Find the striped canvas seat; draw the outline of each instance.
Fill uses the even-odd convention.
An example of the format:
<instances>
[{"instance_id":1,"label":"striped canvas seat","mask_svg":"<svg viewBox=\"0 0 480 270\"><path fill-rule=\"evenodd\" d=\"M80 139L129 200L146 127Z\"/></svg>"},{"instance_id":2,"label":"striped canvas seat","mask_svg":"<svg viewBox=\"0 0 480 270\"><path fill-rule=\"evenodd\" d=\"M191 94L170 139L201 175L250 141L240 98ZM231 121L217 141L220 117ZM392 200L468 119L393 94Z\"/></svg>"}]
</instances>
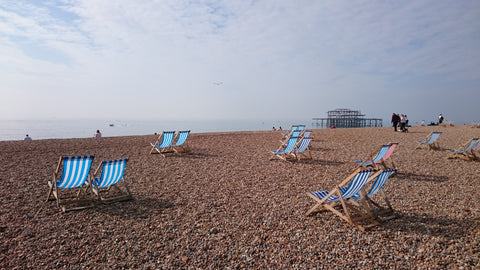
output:
<instances>
[{"instance_id":1,"label":"striped canvas seat","mask_svg":"<svg viewBox=\"0 0 480 270\"><path fill-rule=\"evenodd\" d=\"M292 125L288 131L287 133L283 134L284 135L284 139L282 141L289 138L290 137L296 137L300 136L300 135L305 128L305 125Z\"/></svg>"},{"instance_id":2,"label":"striped canvas seat","mask_svg":"<svg viewBox=\"0 0 480 270\"><path fill-rule=\"evenodd\" d=\"M310 192L306 194L313 199L316 203L312 208L308 210L306 214L307 216L321 208L325 210L328 210L362 231L368 226L372 226L380 224L370 214L349 203L348 200L364 189L365 185L372 179L377 177L381 172L375 172L374 168L373 169L357 170L330 191L325 190ZM366 221L370 222L366 226L359 223L359 221ZM336 209L337 205L342 207L340 209ZM355 213L358 216L354 216Z\"/></svg>"},{"instance_id":3,"label":"striped canvas seat","mask_svg":"<svg viewBox=\"0 0 480 270\"><path fill-rule=\"evenodd\" d=\"M398 170L395 168L391 168L389 169L382 170L382 173L376 177L376 178L367 194L367 197L370 197L374 195L381 190L390 176ZM359 193L357 193L352 196L352 198L356 199L360 199L361 197Z\"/></svg>"},{"instance_id":4,"label":"striped canvas seat","mask_svg":"<svg viewBox=\"0 0 480 270\"><path fill-rule=\"evenodd\" d=\"M176 142L172 143L172 147L175 152L179 154L183 152L184 152L188 151L188 147L186 146L186 142L188 137L190 133L190 130L186 131L179 131L177 136Z\"/></svg>"},{"instance_id":5,"label":"striped canvas seat","mask_svg":"<svg viewBox=\"0 0 480 270\"><path fill-rule=\"evenodd\" d=\"M303 137L300 141L296 146L292 152L292 153L297 160L298 160L303 156L309 159L313 159L311 153L309 149L309 145L310 145L312 138L310 137Z\"/></svg>"},{"instance_id":6,"label":"striped canvas seat","mask_svg":"<svg viewBox=\"0 0 480 270\"><path fill-rule=\"evenodd\" d=\"M472 147L471 154L473 160L480 160L480 140L478 140L476 144Z\"/></svg>"},{"instance_id":7,"label":"striped canvas seat","mask_svg":"<svg viewBox=\"0 0 480 270\"><path fill-rule=\"evenodd\" d=\"M115 160L103 161L99 166L95 172L91 185L93 193L102 201L114 201L127 200L132 198L131 194L126 183L124 175L125 168L128 160L127 158ZM101 173L99 177L96 176L101 168ZM118 186L120 181L123 183L123 187ZM111 188L115 189L116 193L115 193Z\"/></svg>"},{"instance_id":8,"label":"striped canvas seat","mask_svg":"<svg viewBox=\"0 0 480 270\"><path fill-rule=\"evenodd\" d=\"M398 143L389 143L391 144L383 145L378 149L371 154L364 160L357 160L353 161L360 167L362 167L366 168L371 167L376 168L376 164L382 164L386 169L387 167L385 161L390 158L394 151ZM392 160L392 167L396 167L395 166Z\"/></svg>"},{"instance_id":9,"label":"striped canvas seat","mask_svg":"<svg viewBox=\"0 0 480 270\"><path fill-rule=\"evenodd\" d=\"M472 139L468 141L458 149L457 150L451 149L448 150L452 153L449 157L450 158L459 158L467 160L473 160L475 159L475 155L474 151L476 151L478 147L476 144L479 140L479 138L472 138Z\"/></svg>"},{"instance_id":10,"label":"striped canvas seat","mask_svg":"<svg viewBox=\"0 0 480 270\"><path fill-rule=\"evenodd\" d=\"M151 143L152 149L151 147L150 153L158 153L163 155L165 153L170 152L172 151L171 147L172 147L173 140L175 133L175 131L163 131L161 135L160 135L155 143Z\"/></svg>"},{"instance_id":11,"label":"striped canvas seat","mask_svg":"<svg viewBox=\"0 0 480 270\"><path fill-rule=\"evenodd\" d=\"M387 181L397 170L396 168L392 168L388 169L382 170L380 174L376 177L364 199L359 193L353 195L352 198L356 200L365 200L366 211L375 218L378 218L378 214L383 214L388 213L390 216L383 219L389 219L395 216L391 215L394 211L387 197L383 191L383 187ZM377 193L381 193L381 195L386 204L386 208L382 206L371 198ZM382 213L373 213L372 210L374 207L380 210Z\"/></svg>"},{"instance_id":12,"label":"striped canvas seat","mask_svg":"<svg viewBox=\"0 0 480 270\"><path fill-rule=\"evenodd\" d=\"M335 196L333 195L335 192L325 190L319 191L310 192L310 195L320 200L324 200L328 202L336 202L341 200L340 198L344 199L344 200L356 195L365 185L371 174L374 170L368 169L360 172L354 176L347 186L340 187L341 195Z\"/></svg>"},{"instance_id":13,"label":"striped canvas seat","mask_svg":"<svg viewBox=\"0 0 480 270\"><path fill-rule=\"evenodd\" d=\"M422 141L418 140L419 145L420 143L419 147L424 146L428 147L430 149L439 149L439 146L437 141L440 136L443 133L441 132L431 132L425 141Z\"/></svg>"},{"instance_id":14,"label":"striped canvas seat","mask_svg":"<svg viewBox=\"0 0 480 270\"><path fill-rule=\"evenodd\" d=\"M48 181L49 189L47 197L47 201L51 198L52 194L57 201L57 205L65 212L65 211L81 209L93 206L93 201L88 196L84 188L88 177L94 155L88 156L70 156L60 157L54 176L52 181ZM79 189L76 196L69 196L69 198L60 198L59 189L75 189L73 188ZM60 169L63 164L63 169L60 177ZM76 204L77 206L70 207L70 206Z\"/></svg>"},{"instance_id":15,"label":"striped canvas seat","mask_svg":"<svg viewBox=\"0 0 480 270\"><path fill-rule=\"evenodd\" d=\"M287 160L287 155L291 153L294 149L297 143L299 137L291 137L287 140L286 144L281 145L279 149L271 151L271 153L274 155L269 159L271 160L276 157L277 157L283 160Z\"/></svg>"},{"instance_id":16,"label":"striped canvas seat","mask_svg":"<svg viewBox=\"0 0 480 270\"><path fill-rule=\"evenodd\" d=\"M382 146L373 152L369 155L363 160L357 160L353 161L357 164L357 168L360 167L366 168L371 167L376 168L376 164L382 161L383 158L387 152L390 147L390 145L382 145Z\"/></svg>"}]
</instances>

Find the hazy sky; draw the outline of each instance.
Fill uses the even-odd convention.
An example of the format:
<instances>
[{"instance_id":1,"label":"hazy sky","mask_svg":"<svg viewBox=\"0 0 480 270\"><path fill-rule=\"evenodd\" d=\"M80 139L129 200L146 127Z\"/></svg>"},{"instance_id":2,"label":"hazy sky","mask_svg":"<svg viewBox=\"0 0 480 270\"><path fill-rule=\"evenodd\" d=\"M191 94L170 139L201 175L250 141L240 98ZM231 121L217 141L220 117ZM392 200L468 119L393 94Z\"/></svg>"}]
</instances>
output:
<instances>
[{"instance_id":1,"label":"hazy sky","mask_svg":"<svg viewBox=\"0 0 480 270\"><path fill-rule=\"evenodd\" d=\"M418 1L261 0L257 1L119 0L106 1L92 0L0 0L0 118L62 117L135 118L217 118L310 119L314 117L326 117L326 112L338 108L358 109L369 117L390 118L392 112L406 113L410 119L432 121L442 112L448 120L469 122L480 119L480 1Z\"/></svg>"}]
</instances>

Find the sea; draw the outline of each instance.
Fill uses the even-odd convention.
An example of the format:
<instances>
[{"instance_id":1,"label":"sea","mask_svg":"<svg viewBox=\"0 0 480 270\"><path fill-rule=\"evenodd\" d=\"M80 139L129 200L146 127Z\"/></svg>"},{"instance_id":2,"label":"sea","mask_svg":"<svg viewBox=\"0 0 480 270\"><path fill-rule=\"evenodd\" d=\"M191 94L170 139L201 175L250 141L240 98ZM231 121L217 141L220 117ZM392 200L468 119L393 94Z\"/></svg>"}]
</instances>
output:
<instances>
[{"instance_id":1,"label":"sea","mask_svg":"<svg viewBox=\"0 0 480 270\"><path fill-rule=\"evenodd\" d=\"M288 129L291 125L298 124L303 124L310 128L314 125L311 119L297 120L269 120L247 119L199 119L191 120L181 119L177 120L167 119L119 119L115 120L107 119L25 119L18 120L8 119L0 119L0 141L23 140L27 133L33 140L44 139L90 138L94 136L97 130L101 132L103 137L120 136L127 136L157 134L169 130L175 131L182 130L189 130L193 133L225 132L270 130L274 127L277 128Z\"/></svg>"}]
</instances>

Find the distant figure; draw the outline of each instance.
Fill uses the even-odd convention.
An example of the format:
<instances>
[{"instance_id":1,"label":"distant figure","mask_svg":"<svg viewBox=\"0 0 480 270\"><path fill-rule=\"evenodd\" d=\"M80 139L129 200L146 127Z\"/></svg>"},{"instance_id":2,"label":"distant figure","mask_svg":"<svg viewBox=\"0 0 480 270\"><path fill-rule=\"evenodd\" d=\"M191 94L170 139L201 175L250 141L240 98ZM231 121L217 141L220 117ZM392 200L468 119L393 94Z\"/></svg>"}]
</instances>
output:
<instances>
[{"instance_id":1,"label":"distant figure","mask_svg":"<svg viewBox=\"0 0 480 270\"><path fill-rule=\"evenodd\" d=\"M276 131L276 129L273 125L272 130L272 131Z\"/></svg>"},{"instance_id":2,"label":"distant figure","mask_svg":"<svg viewBox=\"0 0 480 270\"><path fill-rule=\"evenodd\" d=\"M279 126L279 130L282 130L282 128L283 127Z\"/></svg>"},{"instance_id":3,"label":"distant figure","mask_svg":"<svg viewBox=\"0 0 480 270\"><path fill-rule=\"evenodd\" d=\"M98 130L97 129L95 136L95 138L99 138L103 136L102 135L100 131Z\"/></svg>"},{"instance_id":4,"label":"distant figure","mask_svg":"<svg viewBox=\"0 0 480 270\"><path fill-rule=\"evenodd\" d=\"M333 125L328 128L330 129L335 129L335 125L334 127Z\"/></svg>"},{"instance_id":5,"label":"distant figure","mask_svg":"<svg viewBox=\"0 0 480 270\"><path fill-rule=\"evenodd\" d=\"M32 139L27 133L26 136L24 139L26 141L32 140Z\"/></svg>"},{"instance_id":6,"label":"distant figure","mask_svg":"<svg viewBox=\"0 0 480 270\"><path fill-rule=\"evenodd\" d=\"M397 127L400 121L401 120L399 115L395 113L394 114L393 112L391 121L392 123L393 128L394 126L394 131L397 132Z\"/></svg>"},{"instance_id":7,"label":"distant figure","mask_svg":"<svg viewBox=\"0 0 480 270\"><path fill-rule=\"evenodd\" d=\"M439 118L438 125L439 123L439 125L443 123L444 119L443 115L441 113L438 118Z\"/></svg>"},{"instance_id":8,"label":"distant figure","mask_svg":"<svg viewBox=\"0 0 480 270\"><path fill-rule=\"evenodd\" d=\"M425 126L425 120L422 120L421 122L421 126Z\"/></svg>"},{"instance_id":9,"label":"distant figure","mask_svg":"<svg viewBox=\"0 0 480 270\"><path fill-rule=\"evenodd\" d=\"M403 114L401 114L400 119L400 130L403 132L408 132L408 128L407 130L406 126L408 122L407 116Z\"/></svg>"}]
</instances>

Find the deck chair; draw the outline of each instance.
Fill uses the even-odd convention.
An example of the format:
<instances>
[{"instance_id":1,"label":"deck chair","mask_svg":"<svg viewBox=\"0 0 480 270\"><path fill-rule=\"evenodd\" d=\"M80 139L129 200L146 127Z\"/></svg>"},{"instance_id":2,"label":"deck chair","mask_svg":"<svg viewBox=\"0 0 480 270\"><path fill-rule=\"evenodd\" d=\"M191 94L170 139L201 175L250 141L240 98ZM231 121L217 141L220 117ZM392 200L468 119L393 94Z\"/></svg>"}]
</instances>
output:
<instances>
[{"instance_id":1,"label":"deck chair","mask_svg":"<svg viewBox=\"0 0 480 270\"><path fill-rule=\"evenodd\" d=\"M440 147L437 141L440 136L443 133L441 132L431 132L424 141L420 141L419 139L418 143L421 145L417 146L417 149L424 146L428 147L430 149L436 150L440 148Z\"/></svg>"},{"instance_id":2,"label":"deck chair","mask_svg":"<svg viewBox=\"0 0 480 270\"><path fill-rule=\"evenodd\" d=\"M49 201L52 195L56 200L58 207L64 212L92 207L94 206L94 200L86 193L86 185L92 162L95 156L91 155L89 156L70 156L60 157L57 167L53 175L53 180L48 182L49 189L46 201ZM70 189L70 193L74 193L74 189L78 189L77 195L70 194L70 196L60 196L59 191L64 188L66 194L68 189ZM63 169L60 176L60 171L63 164Z\"/></svg>"},{"instance_id":3,"label":"deck chair","mask_svg":"<svg viewBox=\"0 0 480 270\"><path fill-rule=\"evenodd\" d=\"M299 138L297 137L290 137L287 141L286 143L282 143L282 144L279 148L279 149L271 151L271 153L274 155L269 159L271 160L275 158L275 157L279 158L283 160L287 160L289 156L289 155L294 149L297 144Z\"/></svg>"},{"instance_id":4,"label":"deck chair","mask_svg":"<svg viewBox=\"0 0 480 270\"><path fill-rule=\"evenodd\" d=\"M126 165L128 158L116 160L104 161L97 167L94 173L93 177L89 182L91 188L96 197L103 202L114 202L128 200L132 199L132 197L125 180L124 173ZM101 173L99 177L97 176L101 168ZM123 184L123 187L119 186Z\"/></svg>"},{"instance_id":5,"label":"deck chair","mask_svg":"<svg viewBox=\"0 0 480 270\"><path fill-rule=\"evenodd\" d=\"M311 160L313 159L309 148L310 143L312 139L313 138L307 137L303 137L297 144L291 153L296 160L300 160L302 156L303 157L304 157Z\"/></svg>"},{"instance_id":6,"label":"deck chair","mask_svg":"<svg viewBox=\"0 0 480 270\"><path fill-rule=\"evenodd\" d=\"M471 153L473 160L480 160L480 154L477 152L480 152L480 140L478 140L476 144L472 147Z\"/></svg>"},{"instance_id":7,"label":"deck chair","mask_svg":"<svg viewBox=\"0 0 480 270\"><path fill-rule=\"evenodd\" d=\"M397 172L397 168L383 169L381 172L375 179L371 185L370 190L365 194L361 194L365 189L358 193L353 195L351 199L360 200L365 200L363 204L366 206L366 212L370 215L377 220L385 221L391 219L395 217L394 211L385 193L382 189L390 176L396 172ZM386 207L382 206L379 202L374 201L372 198L377 192L381 197L385 201ZM379 216L385 216L383 215L389 215L382 218ZM373 211L374 208L377 211Z\"/></svg>"},{"instance_id":8,"label":"deck chair","mask_svg":"<svg viewBox=\"0 0 480 270\"><path fill-rule=\"evenodd\" d=\"M295 129L296 130L293 130L283 135L285 136L279 141L283 143L284 143L291 137L301 137L303 133L303 130L299 130Z\"/></svg>"},{"instance_id":9,"label":"deck chair","mask_svg":"<svg viewBox=\"0 0 480 270\"><path fill-rule=\"evenodd\" d=\"M391 157L396 148L398 144L399 143L390 143L390 146L382 159L381 159L379 163L381 163L384 168L385 169L392 168L396 168L396 166L392 158ZM391 166L387 166L386 161L389 160L390 160Z\"/></svg>"},{"instance_id":10,"label":"deck chair","mask_svg":"<svg viewBox=\"0 0 480 270\"><path fill-rule=\"evenodd\" d=\"M384 161L384 157L387 153L389 149L391 146L391 144L386 144L388 145L383 145L370 154L363 160L356 160L353 162L357 164L356 169L360 167L363 168L377 168L377 164L381 163Z\"/></svg>"},{"instance_id":11,"label":"deck chair","mask_svg":"<svg viewBox=\"0 0 480 270\"><path fill-rule=\"evenodd\" d=\"M333 189L329 191L325 190L321 191L310 192L306 194L313 199L316 203L312 208L308 210L306 214L307 216L321 208L324 210L329 210L358 229L363 231L368 227L379 225L379 222L377 221L370 215L356 206L348 202L347 200L362 190L367 182L376 177L382 172L377 172L373 169L362 170L358 169ZM362 225L359 223L365 221L369 221L367 225ZM334 207L340 206L342 207L338 210Z\"/></svg>"},{"instance_id":12,"label":"deck chair","mask_svg":"<svg viewBox=\"0 0 480 270\"><path fill-rule=\"evenodd\" d=\"M188 131L179 131L176 137L176 140L173 144L172 142L172 147L175 152L179 154L190 151L186 143L186 141L190 133L190 130L186 130Z\"/></svg>"},{"instance_id":13,"label":"deck chair","mask_svg":"<svg viewBox=\"0 0 480 270\"><path fill-rule=\"evenodd\" d=\"M163 131L161 135L160 135L155 143L151 143L152 149L151 147L150 154L154 153L158 153L164 156L164 153L172 152L172 144L175 133L175 131Z\"/></svg>"},{"instance_id":14,"label":"deck chair","mask_svg":"<svg viewBox=\"0 0 480 270\"><path fill-rule=\"evenodd\" d=\"M294 131L298 131L300 132L304 130L305 129L305 125L292 125L288 131L288 132L283 134L285 138L286 137L290 137L294 135L292 134Z\"/></svg>"},{"instance_id":15,"label":"deck chair","mask_svg":"<svg viewBox=\"0 0 480 270\"><path fill-rule=\"evenodd\" d=\"M450 149L449 150L451 153L449 157L447 158L458 158L466 160L471 160L475 159L475 157L472 151L474 146L479 140L479 138L473 138L461 146L458 150Z\"/></svg>"}]
</instances>

